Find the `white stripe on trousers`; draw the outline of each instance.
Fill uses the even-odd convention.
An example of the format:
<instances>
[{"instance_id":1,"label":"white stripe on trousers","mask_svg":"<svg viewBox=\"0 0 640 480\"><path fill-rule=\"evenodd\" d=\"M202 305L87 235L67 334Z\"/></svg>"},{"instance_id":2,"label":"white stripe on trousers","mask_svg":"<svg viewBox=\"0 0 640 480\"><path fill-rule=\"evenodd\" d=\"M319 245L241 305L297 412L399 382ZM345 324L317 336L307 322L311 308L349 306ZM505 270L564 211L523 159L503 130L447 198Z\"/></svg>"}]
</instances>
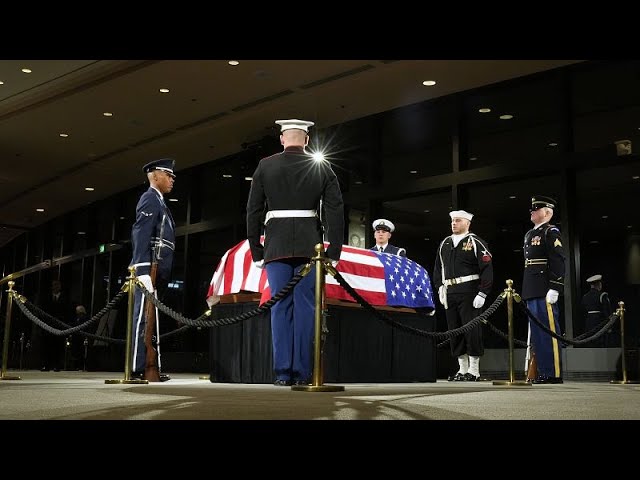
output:
<instances>
[{"instance_id":1,"label":"white stripe on trousers","mask_svg":"<svg viewBox=\"0 0 640 480\"><path fill-rule=\"evenodd\" d=\"M142 316L144 315L145 305L146 304L144 295L140 289L136 285L136 295L139 293L141 297L140 310L136 321L135 319L134 338L132 368L135 371L140 334L139 333ZM155 310L156 328L156 335L157 341L156 345L158 361L158 368L161 372L160 335L159 334L159 321L158 308L154 306ZM154 291L153 295L157 298L157 291ZM146 363L146 357L145 359L145 365Z\"/></svg>"}]
</instances>

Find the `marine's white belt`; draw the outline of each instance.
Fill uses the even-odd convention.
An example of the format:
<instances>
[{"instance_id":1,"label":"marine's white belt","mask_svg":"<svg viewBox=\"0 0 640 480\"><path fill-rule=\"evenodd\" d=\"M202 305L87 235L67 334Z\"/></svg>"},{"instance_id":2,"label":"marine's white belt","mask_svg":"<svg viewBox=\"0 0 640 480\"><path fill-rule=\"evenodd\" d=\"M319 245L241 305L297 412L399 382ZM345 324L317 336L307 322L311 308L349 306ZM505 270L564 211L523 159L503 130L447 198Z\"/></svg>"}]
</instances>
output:
<instances>
[{"instance_id":1,"label":"marine's white belt","mask_svg":"<svg viewBox=\"0 0 640 480\"><path fill-rule=\"evenodd\" d=\"M294 218L314 217L317 215L316 210L273 210L266 213L264 224L266 225L270 219L275 218Z\"/></svg>"}]
</instances>

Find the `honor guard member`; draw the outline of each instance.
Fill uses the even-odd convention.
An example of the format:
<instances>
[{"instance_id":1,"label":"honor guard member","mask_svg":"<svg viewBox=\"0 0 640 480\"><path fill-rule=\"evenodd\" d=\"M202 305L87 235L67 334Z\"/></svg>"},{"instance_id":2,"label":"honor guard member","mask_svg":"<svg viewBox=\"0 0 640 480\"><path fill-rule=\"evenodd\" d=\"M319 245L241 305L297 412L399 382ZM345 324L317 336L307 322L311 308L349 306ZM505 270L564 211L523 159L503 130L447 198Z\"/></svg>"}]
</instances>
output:
<instances>
[{"instance_id":1,"label":"honor guard member","mask_svg":"<svg viewBox=\"0 0 640 480\"><path fill-rule=\"evenodd\" d=\"M438 289L440 301L445 308L448 330L455 329L467 324L481 313L481 309L492 287L493 279L493 271L492 256L485 241L468 230L474 214L461 210L450 212L452 234L444 239L440 244L437 251L433 277L435 285ZM453 357L458 359L459 369L457 373L449 377L449 381L480 381L479 361L484 352L481 326L479 325L470 331L450 339L451 353Z\"/></svg>"},{"instance_id":2,"label":"honor guard member","mask_svg":"<svg viewBox=\"0 0 640 480\"><path fill-rule=\"evenodd\" d=\"M521 295L531 313L553 332L560 335L558 298L563 292L565 269L565 255L559 229L550 223L556 203L553 198L542 196L534 196L531 200L530 219L534 226L524 237L524 271ZM533 384L563 383L560 346L559 341L546 333L530 319L529 324L529 342L536 357L538 376L533 380Z\"/></svg>"},{"instance_id":3,"label":"honor guard member","mask_svg":"<svg viewBox=\"0 0 640 480\"><path fill-rule=\"evenodd\" d=\"M370 249L373 250L405 257L406 257L406 250L395 246L389 243L389 240L395 230L395 226L391 221L384 219L377 219L372 224L376 245Z\"/></svg>"},{"instance_id":4,"label":"honor guard member","mask_svg":"<svg viewBox=\"0 0 640 480\"><path fill-rule=\"evenodd\" d=\"M285 150L260 161L253 175L247 205L247 234L253 260L259 268L266 268L269 285L274 296L315 256L315 245L323 242L323 227L329 243L325 254L335 264L339 261L344 235L344 209L342 196L337 177L328 162L316 160L304 150L309 141L308 130L314 122L292 119L275 121L281 128L280 140ZM271 310L271 320L275 385L280 386L309 384L312 373L315 297L315 266L295 287L292 292L275 304ZM259 241L264 229L264 247Z\"/></svg>"},{"instance_id":5,"label":"honor guard member","mask_svg":"<svg viewBox=\"0 0 640 480\"><path fill-rule=\"evenodd\" d=\"M167 158L150 162L143 167L143 171L147 176L151 187L141 196L136 207L136 219L132 229L132 238L133 256L131 264L136 268L136 274L147 290L157 295L157 290L165 287L170 277L175 243L175 224L171 213L164 200L163 194L171 192L175 179L174 169L176 161ZM144 378L146 359L145 334L146 321L145 312L145 298L141 290L136 286L133 320L133 370L131 378ZM150 275L151 264L156 255L158 264L154 288ZM160 335L159 331L158 312L156 308L156 339ZM157 341L158 366L161 370L160 353L160 345ZM170 380L168 375L160 374L160 381Z\"/></svg>"},{"instance_id":6,"label":"honor guard member","mask_svg":"<svg viewBox=\"0 0 640 480\"><path fill-rule=\"evenodd\" d=\"M590 291L584 295L581 302L585 315L585 332L592 330L611 315L612 311L611 305L608 293L603 291L602 275L598 274L587 278L586 282L590 285ZM586 346L605 347L605 339L604 335L591 342Z\"/></svg>"}]
</instances>

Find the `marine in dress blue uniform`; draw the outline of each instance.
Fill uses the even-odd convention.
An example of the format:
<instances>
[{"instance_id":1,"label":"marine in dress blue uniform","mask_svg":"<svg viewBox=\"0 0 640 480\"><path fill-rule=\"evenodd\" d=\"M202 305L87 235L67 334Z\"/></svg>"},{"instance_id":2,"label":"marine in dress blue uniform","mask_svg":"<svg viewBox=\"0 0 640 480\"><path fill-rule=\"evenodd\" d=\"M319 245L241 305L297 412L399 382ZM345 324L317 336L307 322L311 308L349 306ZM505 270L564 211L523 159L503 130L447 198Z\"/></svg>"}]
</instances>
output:
<instances>
[{"instance_id":1,"label":"marine in dress blue uniform","mask_svg":"<svg viewBox=\"0 0 640 480\"><path fill-rule=\"evenodd\" d=\"M323 232L330 244L325 254L335 262L339 259L344 237L344 205L337 177L328 162L315 160L304 150L309 140L308 129L314 122L292 119L275 121L281 126L281 141L284 151L261 160L253 175L247 205L247 235L254 263L259 267L266 267L269 286L274 295L282 289L315 254L314 245L323 242ZM315 269L311 270L296 286L291 293L274 305L271 310L271 320L275 385L308 384L312 373L315 297ZM264 246L259 240L264 229Z\"/></svg>"},{"instance_id":2,"label":"marine in dress blue uniform","mask_svg":"<svg viewBox=\"0 0 640 480\"><path fill-rule=\"evenodd\" d=\"M141 195L136 208L136 219L132 229L132 238L133 255L131 263L136 269L136 275L145 285L150 292L154 290L157 297L157 290L165 287L170 277L175 247L175 224L171 213L162 196L172 190L175 177L174 171L175 163L174 159L161 159L150 162L143 167L143 172L147 174L150 184L149 189ZM144 296L141 290L136 286L133 323L133 368L132 377L143 377L146 361L146 350L144 339L146 320L144 309ZM150 271L155 252L159 252L155 289L151 289ZM156 339L160 335L159 331L158 312L156 308ZM161 368L159 341L157 346L159 370ZM161 382L170 379L167 375L161 374Z\"/></svg>"},{"instance_id":3,"label":"marine in dress blue uniform","mask_svg":"<svg viewBox=\"0 0 640 480\"><path fill-rule=\"evenodd\" d=\"M433 276L433 285L438 289L440 301L445 308L448 330L458 328L470 322L481 313L487 296L491 291L493 280L493 270L492 255L489 250L487 242L473 233L469 233L469 226L474 214L461 210L450 212L452 234L444 239L438 247ZM480 325L465 334L456 336L450 340L451 353L453 357L458 359L459 369L457 373L449 377L449 381L480 381L479 361L484 352L481 326Z\"/></svg>"},{"instance_id":4,"label":"marine in dress blue uniform","mask_svg":"<svg viewBox=\"0 0 640 480\"><path fill-rule=\"evenodd\" d=\"M544 196L533 196L531 202L531 220L534 226L524 237L524 258L525 262L521 297L526 301L527 308L550 330L560 335L558 297L563 294L565 270L565 254L559 229L550 223L556 203L554 199ZM532 383L562 383L561 346L557 339L550 336L530 320L529 325L529 342L536 356L538 377Z\"/></svg>"},{"instance_id":5,"label":"marine in dress blue uniform","mask_svg":"<svg viewBox=\"0 0 640 480\"><path fill-rule=\"evenodd\" d=\"M384 219L377 219L372 224L376 241L376 245L371 248L371 250L378 251L395 255L406 257L406 250L403 248L395 246L389 243L388 242L391 237L391 233L395 231L395 226L391 221Z\"/></svg>"}]
</instances>

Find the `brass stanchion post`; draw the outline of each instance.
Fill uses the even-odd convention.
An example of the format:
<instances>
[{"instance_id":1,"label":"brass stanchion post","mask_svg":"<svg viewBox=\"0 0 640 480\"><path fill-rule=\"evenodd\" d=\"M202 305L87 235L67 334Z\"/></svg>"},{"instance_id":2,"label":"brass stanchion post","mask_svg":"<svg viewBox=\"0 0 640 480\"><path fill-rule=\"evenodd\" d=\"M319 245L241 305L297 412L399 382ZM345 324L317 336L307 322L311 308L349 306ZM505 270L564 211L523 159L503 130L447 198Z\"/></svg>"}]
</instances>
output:
<instances>
[{"instance_id":1,"label":"brass stanchion post","mask_svg":"<svg viewBox=\"0 0 640 480\"><path fill-rule=\"evenodd\" d=\"M625 314L624 301L618 302L619 307L616 312L620 318L621 342L621 358L622 380L611 380L610 383L613 384L636 384L640 382L633 380L628 380L627 374L626 361L625 329Z\"/></svg>"},{"instance_id":2,"label":"brass stanchion post","mask_svg":"<svg viewBox=\"0 0 640 480\"><path fill-rule=\"evenodd\" d=\"M502 295L506 297L507 301L508 323L508 339L509 361L509 380L499 380L493 381L493 385L520 386L531 386L531 383L524 381L515 381L515 374L514 349L513 316L513 299L520 303L521 297L513 290L513 280L509 279L506 282L507 286Z\"/></svg>"},{"instance_id":3,"label":"brass stanchion post","mask_svg":"<svg viewBox=\"0 0 640 480\"><path fill-rule=\"evenodd\" d=\"M12 313L13 293L13 287L16 283L13 281L9 281L8 284L9 289L7 292L8 297L6 315L2 357L2 363L0 375L0 380L21 380L21 376L8 375L6 374L8 366L8 356L10 337L10 326Z\"/></svg>"},{"instance_id":4,"label":"brass stanchion post","mask_svg":"<svg viewBox=\"0 0 640 480\"><path fill-rule=\"evenodd\" d=\"M324 245L320 243L315 246L316 255L312 259L315 263L316 272L315 295L315 321L314 344L314 358L313 381L313 385L295 385L291 387L292 390L301 391L327 392L344 391L344 386L330 385L323 385L321 345L323 306L325 280L324 249Z\"/></svg>"},{"instance_id":5,"label":"brass stanchion post","mask_svg":"<svg viewBox=\"0 0 640 480\"><path fill-rule=\"evenodd\" d=\"M125 361L124 375L124 379L109 379L105 380L105 384L149 384L148 380L136 379L131 379L130 376L131 371L132 351L133 321L133 314L135 298L135 267L132 266L128 267L129 273L129 277L127 277L127 283L126 290L128 293L127 329L126 336Z\"/></svg>"}]
</instances>

